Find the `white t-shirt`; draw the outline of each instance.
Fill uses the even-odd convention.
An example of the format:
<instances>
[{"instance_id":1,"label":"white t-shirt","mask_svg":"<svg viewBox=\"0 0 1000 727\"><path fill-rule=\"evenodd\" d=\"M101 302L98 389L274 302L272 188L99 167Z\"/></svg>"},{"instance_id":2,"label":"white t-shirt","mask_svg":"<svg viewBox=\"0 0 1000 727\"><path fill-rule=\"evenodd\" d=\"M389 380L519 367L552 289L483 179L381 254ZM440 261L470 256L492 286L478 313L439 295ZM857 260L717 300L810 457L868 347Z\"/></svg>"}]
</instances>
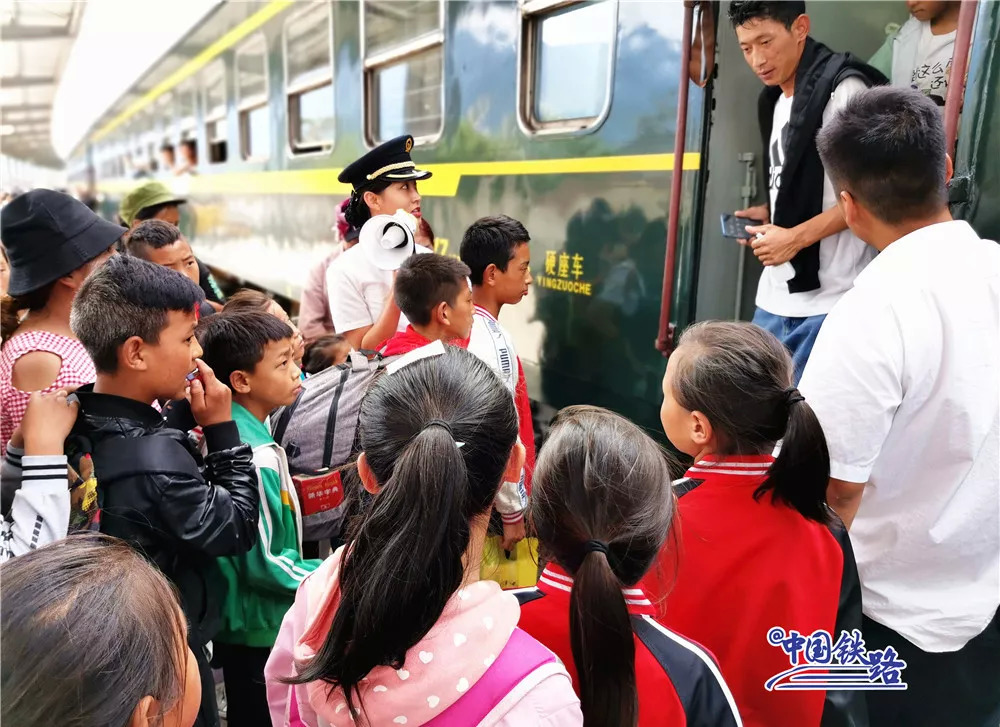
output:
<instances>
[{"instance_id":1,"label":"white t-shirt","mask_svg":"<svg viewBox=\"0 0 1000 727\"><path fill-rule=\"evenodd\" d=\"M900 30L893 43L893 55L891 81L893 85L915 88L928 95L940 97L942 101L946 98L956 35L956 31L940 35L933 35L929 21L922 22L911 17Z\"/></svg>"},{"instance_id":2,"label":"white t-shirt","mask_svg":"<svg viewBox=\"0 0 1000 727\"><path fill-rule=\"evenodd\" d=\"M392 271L381 270L371 263L365 255L360 245L356 245L338 256L327 268L327 291L334 330L341 333L373 325L382 313L386 299L392 286ZM406 317L401 314L396 331L404 331L408 324Z\"/></svg>"},{"instance_id":3,"label":"white t-shirt","mask_svg":"<svg viewBox=\"0 0 1000 727\"><path fill-rule=\"evenodd\" d=\"M487 310L477 305L475 309L472 328L467 349L492 368L499 376L513 397L516 395L516 389L519 373L517 356L511 336ZM520 482L506 482L502 484L494 503L506 523L519 520L528 500L525 487L525 474L522 467Z\"/></svg>"},{"instance_id":4,"label":"white t-shirt","mask_svg":"<svg viewBox=\"0 0 1000 727\"><path fill-rule=\"evenodd\" d=\"M846 229L819 241L819 289L791 294L786 283L795 275L790 261L784 265L764 267L759 281L756 302L758 307L774 315L789 317L805 317L827 314L842 294L850 288L855 277L875 256L874 250ZM782 94L775 105L769 149L771 167L769 173L770 210L773 219L785 156L785 143L793 98ZM836 111L844 107L849 99L868 87L860 78L852 77L846 79L835 88L823 113L823 123L828 122ZM824 175L822 208L826 210L836 205L836 195L829 177Z\"/></svg>"},{"instance_id":5,"label":"white t-shirt","mask_svg":"<svg viewBox=\"0 0 1000 727\"><path fill-rule=\"evenodd\" d=\"M850 532L860 576L865 614L930 652L955 651L984 630L1000 606L1000 262L1000 245L980 239L966 222L956 221L927 226L892 243L863 271L824 322L799 387L823 426L831 456L831 476L849 482L868 483Z\"/></svg>"}]
</instances>

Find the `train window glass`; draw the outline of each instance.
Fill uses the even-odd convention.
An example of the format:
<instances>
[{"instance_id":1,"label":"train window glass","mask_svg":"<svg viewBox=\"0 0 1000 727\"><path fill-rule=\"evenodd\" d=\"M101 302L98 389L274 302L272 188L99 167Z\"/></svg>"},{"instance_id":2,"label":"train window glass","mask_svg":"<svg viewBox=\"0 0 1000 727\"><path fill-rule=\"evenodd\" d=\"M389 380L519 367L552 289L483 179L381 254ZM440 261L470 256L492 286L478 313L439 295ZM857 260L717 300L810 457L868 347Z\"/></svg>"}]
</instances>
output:
<instances>
[{"instance_id":1,"label":"train window glass","mask_svg":"<svg viewBox=\"0 0 1000 727\"><path fill-rule=\"evenodd\" d=\"M228 157L227 130L227 99L225 66L224 61L220 59L207 67L202 77L203 99L206 123L206 139L208 147L208 163L213 164L224 163Z\"/></svg>"},{"instance_id":2,"label":"train window glass","mask_svg":"<svg viewBox=\"0 0 1000 727\"><path fill-rule=\"evenodd\" d=\"M239 123L241 154L244 159L260 160L268 157L270 148L270 121L267 100L268 93L267 64L267 44L263 35L257 35L236 52L237 103L239 114Z\"/></svg>"},{"instance_id":3,"label":"train window glass","mask_svg":"<svg viewBox=\"0 0 1000 727\"><path fill-rule=\"evenodd\" d=\"M607 113L610 94L617 25L617 0L573 4L569 6L542 1L524 3L521 45L521 80L520 107L521 121L533 132L578 131L596 127Z\"/></svg>"},{"instance_id":4,"label":"train window glass","mask_svg":"<svg viewBox=\"0 0 1000 727\"><path fill-rule=\"evenodd\" d=\"M442 0L365 0L363 14L366 132L368 143L376 144L404 133L412 134L418 143L432 141L439 136L443 128L444 5Z\"/></svg>"},{"instance_id":5,"label":"train window glass","mask_svg":"<svg viewBox=\"0 0 1000 727\"><path fill-rule=\"evenodd\" d=\"M293 154L322 152L332 148L334 137L334 104L332 58L332 34L330 5L326 2L315 3L303 12L290 18L286 24L284 36L289 145Z\"/></svg>"},{"instance_id":6,"label":"train window glass","mask_svg":"<svg viewBox=\"0 0 1000 727\"><path fill-rule=\"evenodd\" d=\"M177 102L176 106L178 118L178 128L181 140L193 138L195 134L197 109L196 89L193 83L186 83L177 90Z\"/></svg>"}]
</instances>

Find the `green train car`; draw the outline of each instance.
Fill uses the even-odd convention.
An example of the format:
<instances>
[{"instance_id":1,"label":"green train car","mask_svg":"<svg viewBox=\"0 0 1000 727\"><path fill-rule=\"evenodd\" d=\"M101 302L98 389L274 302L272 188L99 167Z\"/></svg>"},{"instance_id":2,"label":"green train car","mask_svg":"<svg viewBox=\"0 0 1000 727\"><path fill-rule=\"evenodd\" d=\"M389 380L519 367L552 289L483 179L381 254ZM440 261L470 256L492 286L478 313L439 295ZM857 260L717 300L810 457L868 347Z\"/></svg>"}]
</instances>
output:
<instances>
[{"instance_id":1,"label":"green train car","mask_svg":"<svg viewBox=\"0 0 1000 727\"><path fill-rule=\"evenodd\" d=\"M530 232L534 286L522 304L503 310L502 321L513 333L543 425L553 410L581 401L611 407L657 433L663 353L655 347L665 289L670 291L665 313L677 331L697 319L750 317L760 266L752 255L719 234L718 215L764 198L755 101L761 86L743 59L720 3L714 74L705 89L690 84L680 179L673 175L680 84L687 83L688 69L681 67L685 5L667 0L576 2L561 0L342 0L335 2L220 3L85 132L70 164L76 178L94 184L108 216L141 174L159 176L189 200L182 222L199 256L218 270L295 301L311 267L328 253L336 205L350 190L336 181L339 170L374 144L405 132L417 137L413 157L435 175L420 185L423 214L435 229L438 252L454 255L465 227L482 215L504 213L522 220ZM1000 2L981 2L977 13L953 188L956 210L987 236L1000 236L998 98ZM887 25L907 18L906 3L900 2L808 2L814 38L867 58L883 43ZM196 173L177 176L155 166L160 144L191 142L198 153ZM681 185L676 253L668 281L664 276L671 185Z\"/></svg>"}]
</instances>

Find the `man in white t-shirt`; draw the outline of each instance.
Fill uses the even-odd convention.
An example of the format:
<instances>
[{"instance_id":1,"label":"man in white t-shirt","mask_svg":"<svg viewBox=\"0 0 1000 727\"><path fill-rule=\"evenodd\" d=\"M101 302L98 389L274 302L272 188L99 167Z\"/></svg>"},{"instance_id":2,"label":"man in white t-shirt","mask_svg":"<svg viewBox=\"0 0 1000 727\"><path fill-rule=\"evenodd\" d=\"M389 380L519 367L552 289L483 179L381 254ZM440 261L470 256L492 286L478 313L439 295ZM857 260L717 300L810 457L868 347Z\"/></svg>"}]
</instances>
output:
<instances>
[{"instance_id":1,"label":"man in white t-shirt","mask_svg":"<svg viewBox=\"0 0 1000 727\"><path fill-rule=\"evenodd\" d=\"M467 349L494 369L513 396L519 417L519 438L525 447L526 457L519 488L521 502L508 501L500 511L503 523L503 545L506 550L526 535L523 515L535 459L533 422L524 375L512 338L499 322L498 317L502 306L518 304L527 294L531 283L529 234L520 222L504 215L478 219L464 233L460 248L461 259L469 268L475 306L472 329ZM501 488L501 494L514 488Z\"/></svg>"},{"instance_id":2,"label":"man in white t-shirt","mask_svg":"<svg viewBox=\"0 0 1000 727\"><path fill-rule=\"evenodd\" d=\"M809 37L810 21L803 2L733 2L728 13L746 60L765 85L757 105L768 173L769 203L738 211L736 215L759 223L747 225L748 240L744 240L765 267L759 282L754 323L774 333L791 351L798 380L825 316L874 254L847 229L814 145L815 132L856 93L875 83L885 83L885 77L849 54L836 53Z\"/></svg>"},{"instance_id":3,"label":"man in white t-shirt","mask_svg":"<svg viewBox=\"0 0 1000 727\"><path fill-rule=\"evenodd\" d=\"M892 85L914 88L929 96L938 106L945 106L961 2L954 0L918 1L907 1L911 16L898 32L889 36L883 45L870 60L870 64L890 77Z\"/></svg>"},{"instance_id":4,"label":"man in white t-shirt","mask_svg":"<svg viewBox=\"0 0 1000 727\"><path fill-rule=\"evenodd\" d=\"M862 629L868 653L881 652L881 661L906 662L899 672L907 691L868 691L871 725L1000 725L1000 353L1000 245L980 238L966 222L951 220L945 184L952 174L940 113L932 101L913 89L881 88L861 93L820 132L816 143L839 194L839 204L851 229L881 253L829 313L799 387L825 429L832 467L828 498L849 528L861 582L865 618Z\"/></svg>"}]
</instances>

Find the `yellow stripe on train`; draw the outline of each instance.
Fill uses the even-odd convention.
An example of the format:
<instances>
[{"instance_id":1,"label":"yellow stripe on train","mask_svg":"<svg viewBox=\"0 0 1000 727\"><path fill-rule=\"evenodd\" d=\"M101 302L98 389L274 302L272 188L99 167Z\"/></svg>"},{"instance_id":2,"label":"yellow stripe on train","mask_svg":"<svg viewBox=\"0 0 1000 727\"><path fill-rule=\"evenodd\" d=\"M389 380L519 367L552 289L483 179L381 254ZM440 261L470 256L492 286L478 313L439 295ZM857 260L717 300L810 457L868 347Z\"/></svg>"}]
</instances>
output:
<instances>
[{"instance_id":1,"label":"yellow stripe on train","mask_svg":"<svg viewBox=\"0 0 1000 727\"><path fill-rule=\"evenodd\" d=\"M459 184L463 177L481 177L555 174L560 175L603 173L668 172L673 170L674 154L658 154L481 162L462 162L419 165L434 174L432 178L419 182L421 195L431 197L453 197L457 195ZM350 193L350 186L337 182L341 168L221 173L190 176L164 181L177 195L246 194L289 195L330 195L345 196ZM143 181L124 179L98 181L100 192L116 195L126 193ZM700 152L687 152L683 158L683 170L688 171L700 169Z\"/></svg>"}]
</instances>

